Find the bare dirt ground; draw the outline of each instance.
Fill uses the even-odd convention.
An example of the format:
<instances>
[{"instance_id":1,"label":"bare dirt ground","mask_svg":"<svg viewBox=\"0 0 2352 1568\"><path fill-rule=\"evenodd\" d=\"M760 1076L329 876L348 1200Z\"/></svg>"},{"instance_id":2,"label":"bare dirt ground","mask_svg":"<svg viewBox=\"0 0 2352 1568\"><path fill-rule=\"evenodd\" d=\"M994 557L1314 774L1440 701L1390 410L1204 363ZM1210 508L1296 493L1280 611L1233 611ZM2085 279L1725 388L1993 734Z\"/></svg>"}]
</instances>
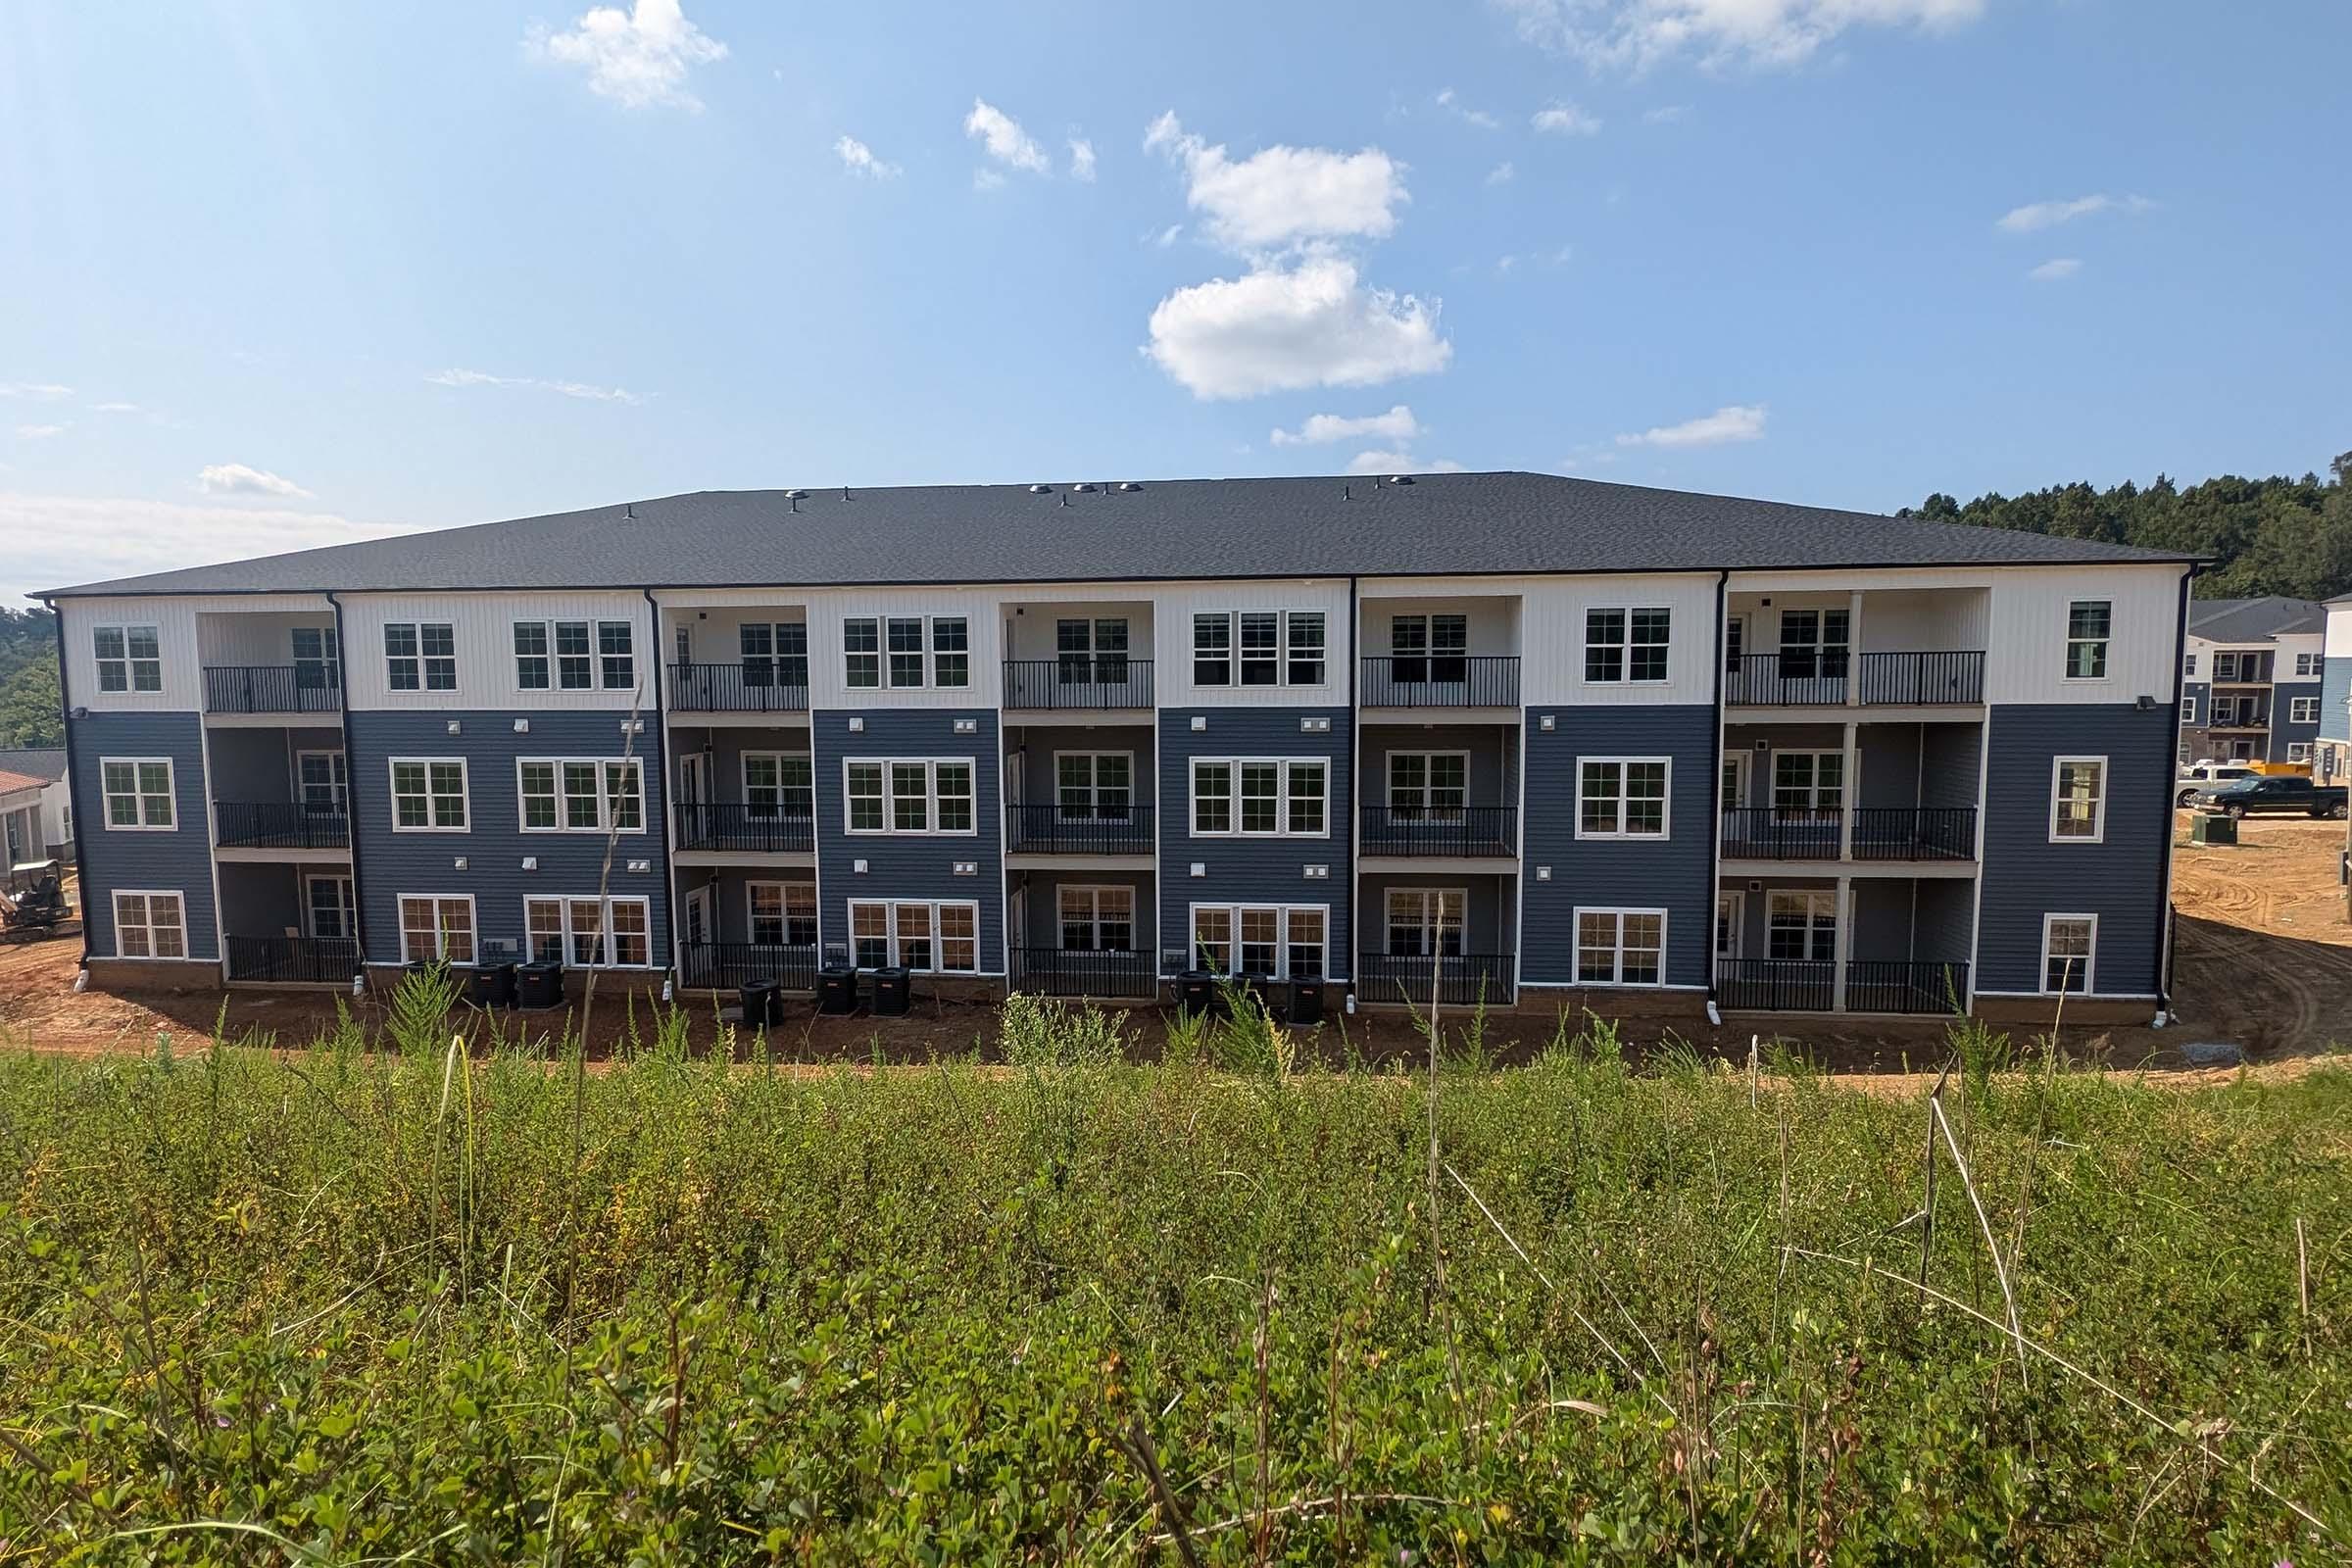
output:
<instances>
[{"instance_id":1,"label":"bare dirt ground","mask_svg":"<svg viewBox=\"0 0 2352 1568\"><path fill-rule=\"evenodd\" d=\"M2070 1055L2198 1081L2212 1074L2187 1071L2179 1048L2192 1041L2230 1041L2243 1046L2251 1058L2300 1071L2305 1057L2352 1044L2352 936L2335 868L2344 841L2343 825L2278 818L2242 822L2240 846L2222 850L2190 846L2185 812L2177 819L2176 1024L2171 1028L2065 1026L2061 1037ZM305 1044L334 1022L336 998L327 993L208 992L135 999L70 989L82 945L77 934L0 949L0 1045L77 1054L148 1051L167 1032L184 1049L211 1037L223 1015L232 1038L256 1033L283 1046ZM994 1033L991 1006L920 1000L905 1019L818 1018L807 1003L796 1005L770 1041L774 1054L798 1062L917 1061L988 1049ZM1947 1055L1942 1020L1789 1020L1777 1026L1780 1038L1830 1070L1884 1075L1889 1088ZM1329 1062L1414 1059L1424 1049L1411 1020L1393 1014L1332 1018L1308 1046ZM1742 1019L1721 1029L1687 1025L1627 1028L1628 1045L1642 1050L1671 1033L1711 1056L1744 1062L1755 1025ZM1556 1020L1499 1016L1488 1020L1488 1047L1497 1060L1523 1059L1552 1039ZM632 1019L623 1004L609 997L596 1003L588 1031L588 1054L606 1058L625 1045ZM581 1025L576 1009L568 1013L508 1015L507 1032L557 1037ZM1162 1014L1141 1009L1132 1015L1140 1054L1155 1054L1164 1037ZM717 1038L718 1018L708 1003L695 1005L693 1036L699 1048ZM381 1022L381 1003L372 998L347 1003L363 1026ZM642 1039L651 1026L641 1005L634 1021Z\"/></svg>"}]
</instances>

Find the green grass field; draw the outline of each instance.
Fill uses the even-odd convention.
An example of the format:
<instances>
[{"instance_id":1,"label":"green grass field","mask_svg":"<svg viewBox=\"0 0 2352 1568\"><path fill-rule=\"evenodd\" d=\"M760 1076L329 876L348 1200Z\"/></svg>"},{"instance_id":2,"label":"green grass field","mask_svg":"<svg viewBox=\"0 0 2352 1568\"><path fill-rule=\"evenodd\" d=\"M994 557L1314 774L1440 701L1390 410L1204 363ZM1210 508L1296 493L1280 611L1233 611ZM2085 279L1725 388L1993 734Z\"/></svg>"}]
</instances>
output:
<instances>
[{"instance_id":1,"label":"green grass field","mask_svg":"<svg viewBox=\"0 0 2352 1568\"><path fill-rule=\"evenodd\" d=\"M1014 1004L997 1068L962 1061L870 1073L684 1059L674 1026L601 1074L543 1045L457 1058L434 998L412 985L385 1039L347 1031L298 1054L227 1047L88 1061L15 1055L0 1068L0 1560L50 1562L2328 1562L2352 1542L2351 1070L2178 1092L2019 1063L1977 1037L1942 1095L1949 1144L1924 1098L1852 1092L1783 1063L1760 1083L1673 1054L1629 1071L1612 1040L1567 1037L1528 1068L1488 1071L1473 1035L1430 1077L1298 1068L1263 1027L1181 1034L1161 1064L1124 1065L1110 1019ZM1932 1129L1937 1141L1932 1233L1921 1217Z\"/></svg>"}]
</instances>

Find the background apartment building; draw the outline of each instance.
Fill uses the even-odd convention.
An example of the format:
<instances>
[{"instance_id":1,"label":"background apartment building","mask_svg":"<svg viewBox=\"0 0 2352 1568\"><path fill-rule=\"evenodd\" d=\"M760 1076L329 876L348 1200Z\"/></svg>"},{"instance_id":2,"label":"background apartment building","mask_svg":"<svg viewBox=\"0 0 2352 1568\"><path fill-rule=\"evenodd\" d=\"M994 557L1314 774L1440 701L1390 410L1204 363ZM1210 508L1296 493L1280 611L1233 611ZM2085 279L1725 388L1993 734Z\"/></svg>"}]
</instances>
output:
<instances>
[{"instance_id":1,"label":"background apartment building","mask_svg":"<svg viewBox=\"0 0 2352 1568\"><path fill-rule=\"evenodd\" d=\"M2311 763L2321 730L2327 606L2273 596L2247 600L2199 600L2191 604L2184 652L2180 760L2253 760Z\"/></svg>"}]
</instances>

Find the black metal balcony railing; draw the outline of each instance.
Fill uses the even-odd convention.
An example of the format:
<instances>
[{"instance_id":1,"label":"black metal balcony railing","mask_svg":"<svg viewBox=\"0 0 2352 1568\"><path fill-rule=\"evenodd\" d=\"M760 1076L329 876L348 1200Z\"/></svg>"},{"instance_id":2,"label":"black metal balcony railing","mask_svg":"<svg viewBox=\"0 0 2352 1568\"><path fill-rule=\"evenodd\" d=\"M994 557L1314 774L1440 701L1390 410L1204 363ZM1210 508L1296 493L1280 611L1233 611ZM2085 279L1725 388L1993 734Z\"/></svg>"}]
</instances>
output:
<instances>
[{"instance_id":1,"label":"black metal balcony railing","mask_svg":"<svg viewBox=\"0 0 2352 1568\"><path fill-rule=\"evenodd\" d=\"M674 808L679 850L759 853L808 853L814 847L813 816L776 807L750 806L738 803L680 803Z\"/></svg>"},{"instance_id":2,"label":"black metal balcony railing","mask_svg":"<svg viewBox=\"0 0 2352 1568\"><path fill-rule=\"evenodd\" d=\"M1834 1011L1836 999L1836 963L1831 960L1744 958L1717 960L1716 989L1718 1004L1728 1009L1818 1011Z\"/></svg>"},{"instance_id":3,"label":"black metal balcony railing","mask_svg":"<svg viewBox=\"0 0 2352 1568\"><path fill-rule=\"evenodd\" d=\"M1428 655L1365 657L1362 661L1361 707L1517 707L1520 700L1520 660L1518 656Z\"/></svg>"},{"instance_id":4,"label":"black metal balcony railing","mask_svg":"<svg viewBox=\"0 0 2352 1568\"><path fill-rule=\"evenodd\" d=\"M1072 809L1056 805L1007 807L1007 851L1013 853L1108 854L1152 854L1154 848L1153 808L1144 806L1100 807L1090 809Z\"/></svg>"},{"instance_id":5,"label":"black metal balcony railing","mask_svg":"<svg viewBox=\"0 0 2352 1568\"><path fill-rule=\"evenodd\" d=\"M1965 961L1855 960L1847 964L1845 1007L1850 1012L1920 1013L1957 1013L1966 1007L1969 966Z\"/></svg>"},{"instance_id":6,"label":"black metal balcony railing","mask_svg":"<svg viewBox=\"0 0 2352 1568\"><path fill-rule=\"evenodd\" d=\"M1355 992L1364 1003L1409 1003L1427 1006L1433 999L1447 1005L1509 1004L1515 994L1515 959L1511 954L1472 954L1436 956L1361 953L1356 959Z\"/></svg>"},{"instance_id":7,"label":"black metal balcony railing","mask_svg":"<svg viewBox=\"0 0 2352 1568\"><path fill-rule=\"evenodd\" d=\"M214 808L216 842L220 848L284 849L341 849L349 845L349 818L344 810L312 807L297 803L215 803Z\"/></svg>"},{"instance_id":8,"label":"black metal balcony railing","mask_svg":"<svg viewBox=\"0 0 2352 1568\"><path fill-rule=\"evenodd\" d=\"M1857 860L1937 860L1974 858L1976 852L1976 808L1861 808L1853 810L1851 858ZM1722 813L1722 853L1725 858L1787 860L1833 860L1841 858L1844 811L1838 808L1800 808L1763 807L1731 808Z\"/></svg>"},{"instance_id":9,"label":"black metal balcony railing","mask_svg":"<svg viewBox=\"0 0 2352 1568\"><path fill-rule=\"evenodd\" d=\"M748 661L739 662L671 664L667 670L668 683L663 695L665 706L673 711L763 712L804 712L809 709L809 695L804 667L780 670L774 662ZM785 679L788 673L801 676L796 682Z\"/></svg>"},{"instance_id":10,"label":"black metal balcony railing","mask_svg":"<svg viewBox=\"0 0 2352 1568\"><path fill-rule=\"evenodd\" d=\"M360 970L361 956L358 943L352 939L228 935L225 940L224 954L227 979L283 983L346 983Z\"/></svg>"},{"instance_id":11,"label":"black metal balcony railing","mask_svg":"<svg viewBox=\"0 0 2352 1568\"><path fill-rule=\"evenodd\" d=\"M1805 650L1744 655L1733 661L1724 677L1724 702L1730 706L1844 706L1851 696L1866 706L1936 706L1982 703L1984 652L1973 650L1851 653Z\"/></svg>"},{"instance_id":12,"label":"black metal balcony railing","mask_svg":"<svg viewBox=\"0 0 2352 1568\"><path fill-rule=\"evenodd\" d=\"M312 664L272 666L205 666L203 670L206 709L207 712L247 714L339 712L343 697L325 665Z\"/></svg>"},{"instance_id":13,"label":"black metal balcony railing","mask_svg":"<svg viewBox=\"0 0 2352 1568\"><path fill-rule=\"evenodd\" d=\"M1841 852L1841 810L1838 808L1791 808L1766 807L1730 808L1723 811L1721 853L1724 858L1797 860L1838 859Z\"/></svg>"},{"instance_id":14,"label":"black metal balcony railing","mask_svg":"<svg viewBox=\"0 0 2352 1568\"><path fill-rule=\"evenodd\" d=\"M1010 954L1010 989L1050 997L1122 999L1149 999L1156 995L1157 981L1154 955L1129 951L1073 950L1015 947Z\"/></svg>"},{"instance_id":15,"label":"black metal balcony railing","mask_svg":"<svg viewBox=\"0 0 2352 1568\"><path fill-rule=\"evenodd\" d=\"M1968 996L1968 964L1959 960L1851 960L1845 964L1845 1012L1936 1014L1958 1010ZM1728 1009L1828 1012L1837 1009L1837 964L1830 960L1759 958L1718 960L1716 991L1719 1004Z\"/></svg>"},{"instance_id":16,"label":"black metal balcony railing","mask_svg":"<svg viewBox=\"0 0 2352 1568\"><path fill-rule=\"evenodd\" d=\"M1517 808L1513 807L1411 808L1376 807L1363 809L1361 851L1365 855L1427 857L1512 857L1516 852Z\"/></svg>"},{"instance_id":17,"label":"black metal balcony railing","mask_svg":"<svg viewBox=\"0 0 2352 1568\"><path fill-rule=\"evenodd\" d=\"M1004 662L1004 708L1010 710L1109 710L1152 708L1154 701L1153 661L1119 655L1070 655L1054 659L1008 661Z\"/></svg>"},{"instance_id":18,"label":"black metal balcony railing","mask_svg":"<svg viewBox=\"0 0 2352 1568\"><path fill-rule=\"evenodd\" d=\"M679 980L688 989L733 990L750 981L775 981L787 991L814 991L819 957L814 945L760 944L738 942L684 943L681 950Z\"/></svg>"}]
</instances>

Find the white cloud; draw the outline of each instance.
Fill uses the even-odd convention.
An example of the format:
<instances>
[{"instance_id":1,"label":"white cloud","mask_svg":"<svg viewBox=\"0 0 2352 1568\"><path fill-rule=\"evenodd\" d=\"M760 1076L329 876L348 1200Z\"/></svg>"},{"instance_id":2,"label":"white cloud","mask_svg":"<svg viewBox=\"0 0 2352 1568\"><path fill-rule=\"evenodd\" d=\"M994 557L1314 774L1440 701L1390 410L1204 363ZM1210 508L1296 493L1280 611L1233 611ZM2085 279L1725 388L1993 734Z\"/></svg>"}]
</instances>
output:
<instances>
[{"instance_id":1,"label":"white cloud","mask_svg":"<svg viewBox=\"0 0 2352 1568\"><path fill-rule=\"evenodd\" d=\"M1759 67L1799 65L1849 28L1862 26L1912 27L1933 31L1953 29L1979 18L1985 0L1495 0L1517 23L1522 35L1542 46L1580 57L1592 66L1640 70L1688 53L1712 67L1737 63Z\"/></svg>"},{"instance_id":2,"label":"white cloud","mask_svg":"<svg viewBox=\"0 0 2352 1568\"><path fill-rule=\"evenodd\" d=\"M0 534L20 546L7 554L0 593L11 594L417 531L421 524L355 521L336 514L286 509L122 498L92 498L0 493Z\"/></svg>"},{"instance_id":3,"label":"white cloud","mask_svg":"<svg viewBox=\"0 0 2352 1568\"><path fill-rule=\"evenodd\" d=\"M127 414L140 412L140 406L134 403L122 401L110 401L90 405L91 411L106 414Z\"/></svg>"},{"instance_id":4,"label":"white cloud","mask_svg":"<svg viewBox=\"0 0 2352 1568\"><path fill-rule=\"evenodd\" d=\"M1505 161L1499 164L1487 174L1484 183L1490 187L1507 183L1515 178L1515 168L1511 162Z\"/></svg>"},{"instance_id":5,"label":"white cloud","mask_svg":"<svg viewBox=\"0 0 2352 1568\"><path fill-rule=\"evenodd\" d=\"M1465 122L1482 129L1492 130L1500 128L1500 121L1496 116L1487 111L1464 108L1459 104L1455 90L1448 86L1437 94L1435 102Z\"/></svg>"},{"instance_id":6,"label":"white cloud","mask_svg":"<svg viewBox=\"0 0 2352 1568\"><path fill-rule=\"evenodd\" d=\"M1539 130L1564 134L1592 135L1601 128L1600 120L1579 107L1565 102L1557 102L1534 114L1531 119L1532 125Z\"/></svg>"},{"instance_id":7,"label":"white cloud","mask_svg":"<svg viewBox=\"0 0 2352 1568\"><path fill-rule=\"evenodd\" d=\"M1616 436L1618 446L1644 446L1670 448L1701 447L1761 439L1768 413L1763 405L1725 406L1711 414L1671 426L1654 427L1643 432Z\"/></svg>"},{"instance_id":8,"label":"white cloud","mask_svg":"<svg viewBox=\"0 0 2352 1568\"><path fill-rule=\"evenodd\" d=\"M2033 203L2014 208L1996 220L1996 227L2009 232L2031 232L2060 225L2080 218L2113 211L2138 213L2150 210L2156 204L2144 196L2131 195L2120 198L2101 193L2074 199Z\"/></svg>"},{"instance_id":9,"label":"white cloud","mask_svg":"<svg viewBox=\"0 0 2352 1568\"><path fill-rule=\"evenodd\" d=\"M71 428L71 421L63 422L18 424L16 428L17 437L27 440L45 440L60 434Z\"/></svg>"},{"instance_id":10,"label":"white cloud","mask_svg":"<svg viewBox=\"0 0 2352 1568\"><path fill-rule=\"evenodd\" d=\"M886 180L898 177L904 172L900 166L878 158L865 143L844 133L835 141L834 151L848 172L872 179Z\"/></svg>"},{"instance_id":11,"label":"white cloud","mask_svg":"<svg viewBox=\"0 0 2352 1568\"><path fill-rule=\"evenodd\" d=\"M1646 123L1670 123L1681 120L1689 114L1690 105L1683 104L1659 105L1643 112L1641 118Z\"/></svg>"},{"instance_id":12,"label":"white cloud","mask_svg":"<svg viewBox=\"0 0 2352 1568\"><path fill-rule=\"evenodd\" d=\"M618 387L606 387L569 380L502 376L466 368L453 368L428 374L425 378L430 383L453 387L490 386L547 391L581 400L614 402L630 405L641 405L646 398Z\"/></svg>"},{"instance_id":13,"label":"white cloud","mask_svg":"<svg viewBox=\"0 0 2352 1568\"><path fill-rule=\"evenodd\" d=\"M973 188L977 191L986 192L1000 188L1005 183L1004 176L994 170L984 167L974 169L972 180Z\"/></svg>"},{"instance_id":14,"label":"white cloud","mask_svg":"<svg viewBox=\"0 0 2352 1568\"><path fill-rule=\"evenodd\" d=\"M2080 259L2068 257L2059 257L2043 262L2029 270L2028 277L2039 281L2052 281L2061 280L2077 275L2082 265Z\"/></svg>"},{"instance_id":15,"label":"white cloud","mask_svg":"<svg viewBox=\"0 0 2352 1568\"><path fill-rule=\"evenodd\" d=\"M1422 431L1409 406L1397 404L1385 413L1359 416L1318 414L1309 416L1296 432L1275 428L1269 437L1274 447L1312 445L1363 439L1385 440L1400 446L1411 443Z\"/></svg>"},{"instance_id":16,"label":"white cloud","mask_svg":"<svg viewBox=\"0 0 2352 1568\"><path fill-rule=\"evenodd\" d=\"M74 396L74 389L67 386L43 383L6 382L0 384L0 397L25 401L48 402L61 401Z\"/></svg>"},{"instance_id":17,"label":"white cloud","mask_svg":"<svg viewBox=\"0 0 2352 1568\"><path fill-rule=\"evenodd\" d=\"M1180 222L1168 226L1152 237L1152 241L1157 248L1166 248L1173 245L1176 240L1182 234L1183 226Z\"/></svg>"},{"instance_id":18,"label":"white cloud","mask_svg":"<svg viewBox=\"0 0 2352 1568\"><path fill-rule=\"evenodd\" d=\"M1210 235L1226 246L1246 252L1267 251L1300 241L1385 237L1396 228L1394 208L1408 201L1399 167L1377 147L1348 155L1321 148L1269 147L1236 163L1225 150L1184 130L1173 112L1167 112L1149 126L1144 147L1164 152L1185 172L1188 205L1205 215Z\"/></svg>"},{"instance_id":19,"label":"white cloud","mask_svg":"<svg viewBox=\"0 0 2352 1568\"><path fill-rule=\"evenodd\" d=\"M1090 140L1074 136L1067 141L1071 176L1082 182L1094 182L1097 172L1097 153Z\"/></svg>"},{"instance_id":20,"label":"white cloud","mask_svg":"<svg viewBox=\"0 0 2352 1568\"><path fill-rule=\"evenodd\" d=\"M536 58L586 70L591 90L633 110L662 104L699 112L703 105L686 84L692 69L726 58L728 46L710 37L683 16L679 0L635 0L627 12L615 6L597 6L584 13L570 31L556 32L536 22L526 30L526 49Z\"/></svg>"},{"instance_id":21,"label":"white cloud","mask_svg":"<svg viewBox=\"0 0 2352 1568\"><path fill-rule=\"evenodd\" d=\"M1440 302L1364 286L1352 262L1317 255L1291 267L1262 267L1235 279L1219 278L1176 290L1153 308L1146 353L1169 374L1201 399L1244 398L1274 391L1325 386L1363 386L1444 368L1452 349L1439 330Z\"/></svg>"},{"instance_id":22,"label":"white cloud","mask_svg":"<svg viewBox=\"0 0 2352 1568\"><path fill-rule=\"evenodd\" d=\"M1345 471L1351 475L1383 475L1408 473L1454 473L1466 471L1464 466L1450 460L1417 460L1400 451L1366 450L1358 453L1348 464Z\"/></svg>"},{"instance_id":23,"label":"white cloud","mask_svg":"<svg viewBox=\"0 0 2352 1568\"><path fill-rule=\"evenodd\" d=\"M257 469L242 464L205 466L198 474L198 485L206 494L224 495L256 495L307 499L313 498L312 492L273 472Z\"/></svg>"},{"instance_id":24,"label":"white cloud","mask_svg":"<svg viewBox=\"0 0 2352 1568\"><path fill-rule=\"evenodd\" d=\"M982 141L989 156L1009 167L1033 173L1049 173L1050 162L1042 147L1010 117L983 100L975 98L973 108L964 122L965 135Z\"/></svg>"}]
</instances>

